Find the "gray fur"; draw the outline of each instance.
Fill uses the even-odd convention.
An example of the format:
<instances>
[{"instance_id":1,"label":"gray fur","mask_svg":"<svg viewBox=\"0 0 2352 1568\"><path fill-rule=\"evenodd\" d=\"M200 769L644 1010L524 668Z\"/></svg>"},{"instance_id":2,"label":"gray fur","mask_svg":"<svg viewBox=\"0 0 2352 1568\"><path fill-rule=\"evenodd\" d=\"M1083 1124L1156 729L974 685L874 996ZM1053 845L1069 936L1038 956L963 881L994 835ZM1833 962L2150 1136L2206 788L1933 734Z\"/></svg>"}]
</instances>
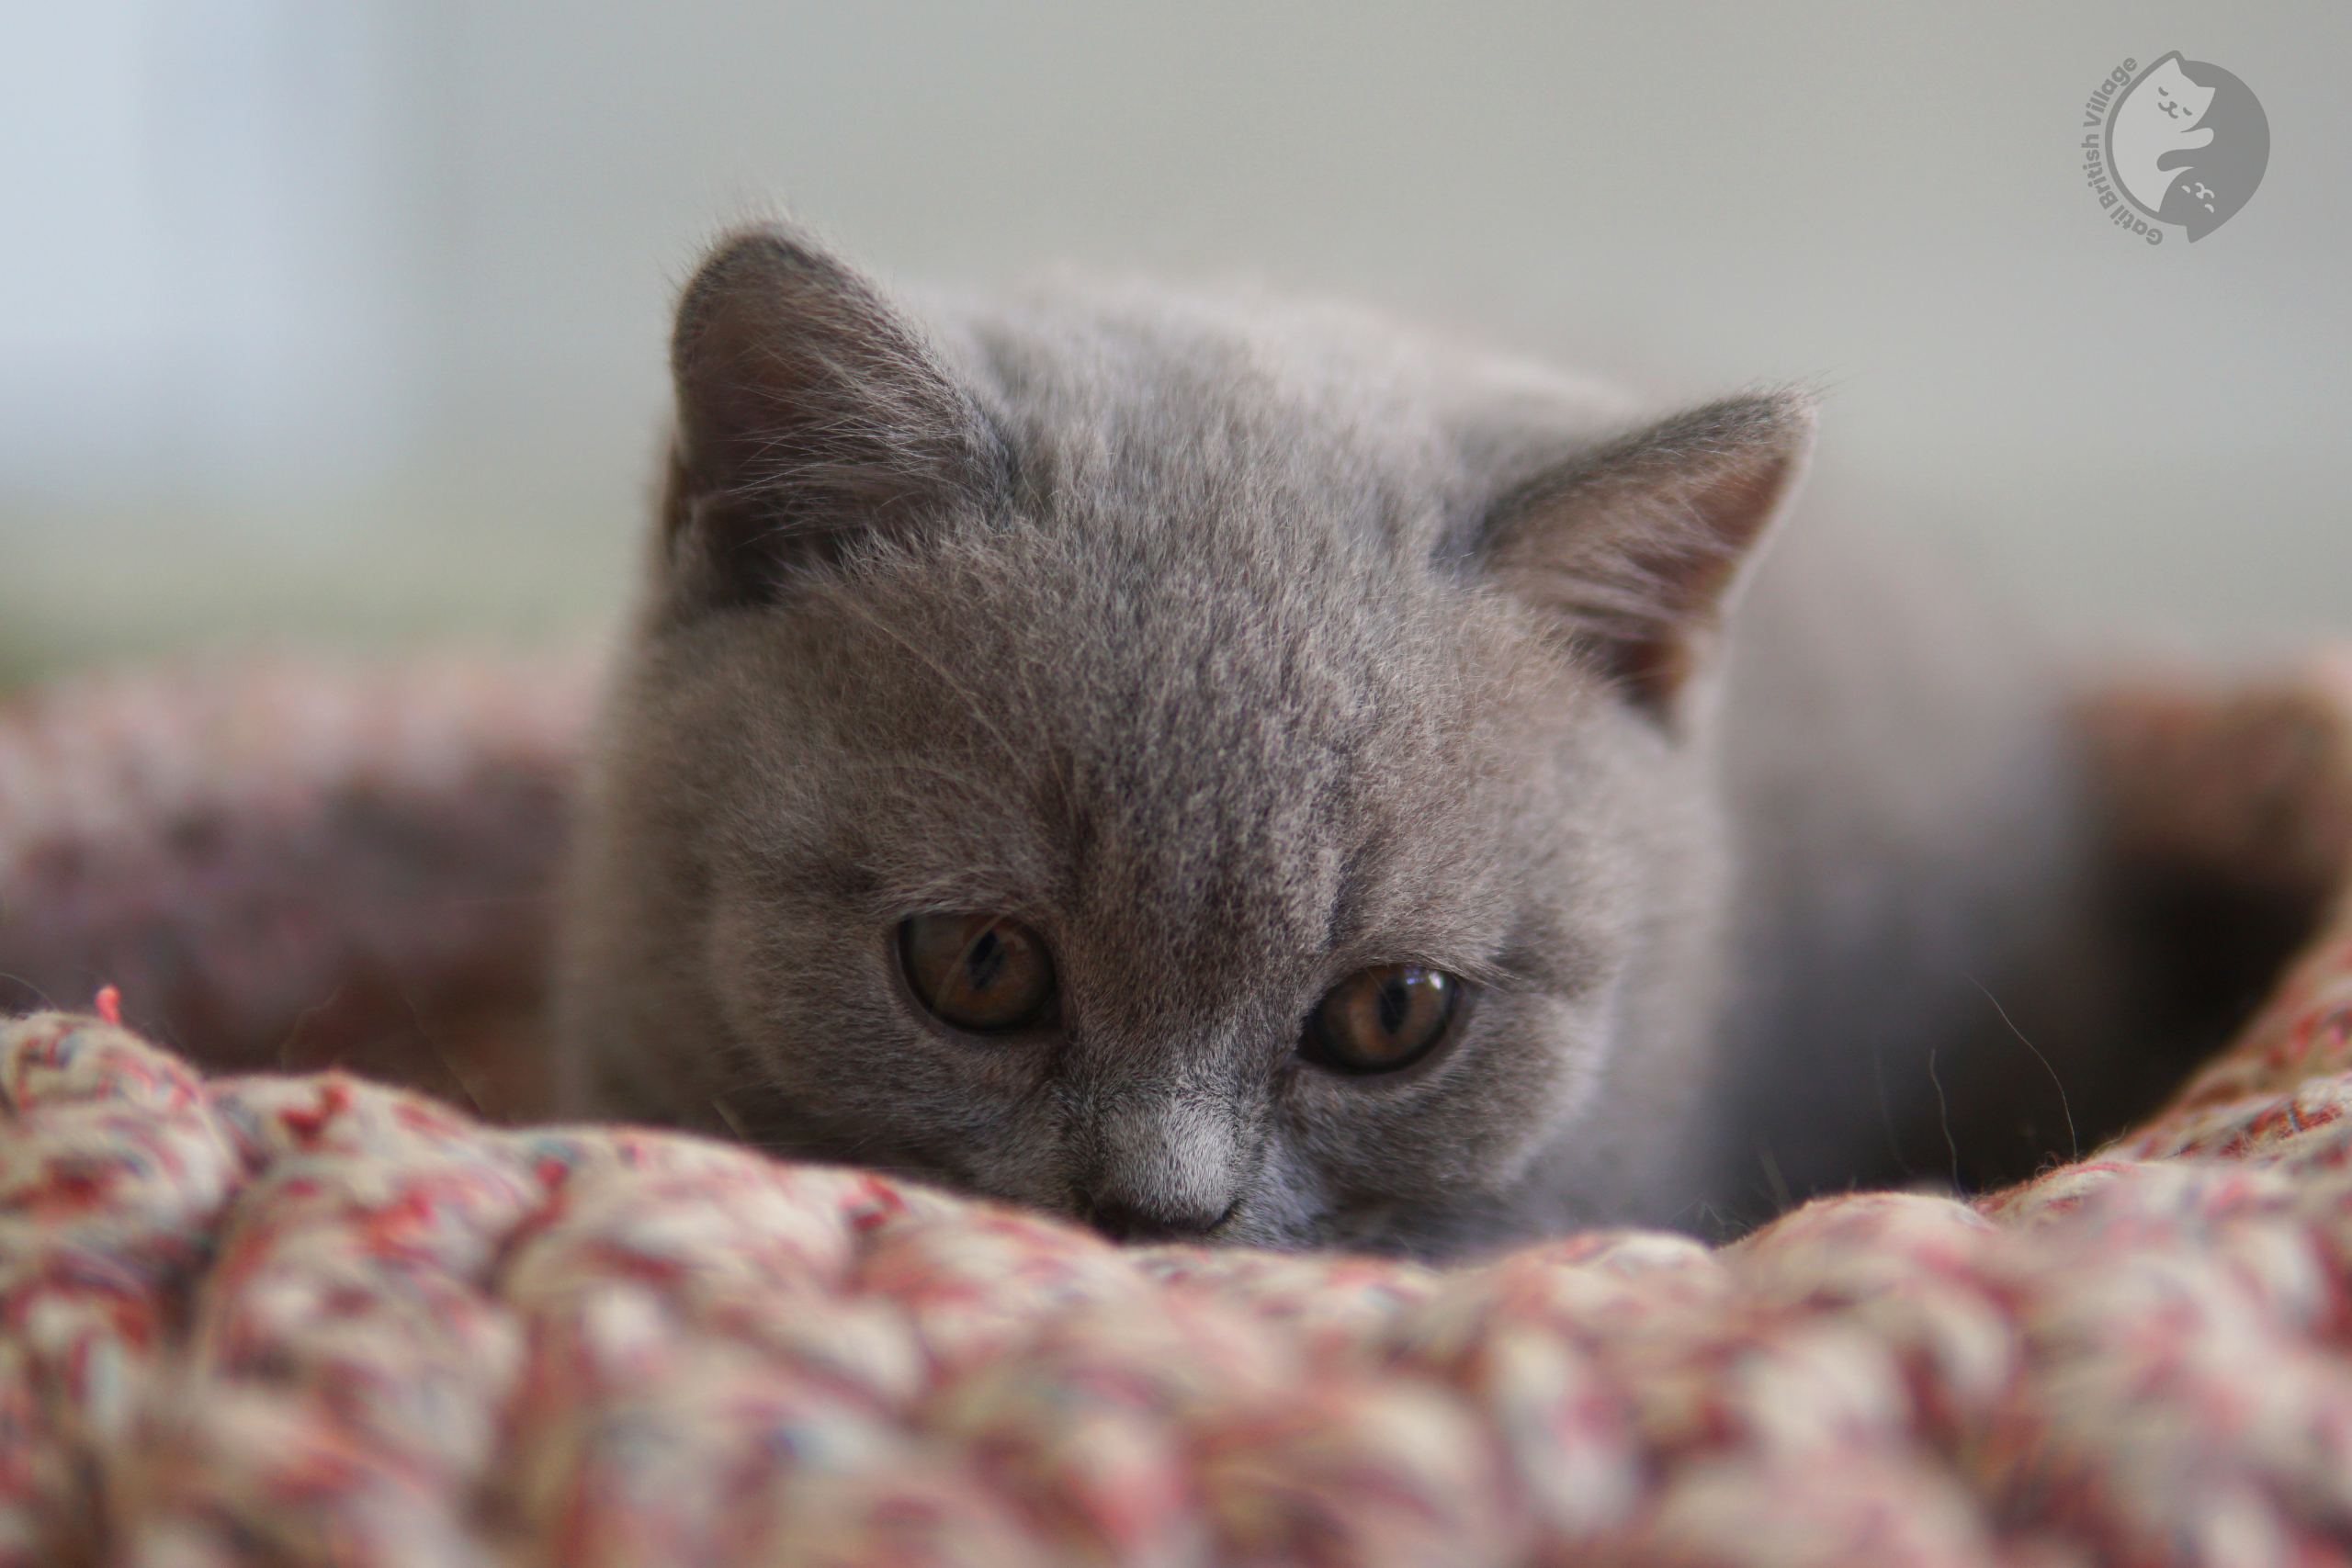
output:
<instances>
[{"instance_id":1,"label":"gray fur","mask_svg":"<svg viewBox=\"0 0 2352 1568\"><path fill-rule=\"evenodd\" d=\"M1939 1081L1965 1099L1986 1019L1954 975L2020 996L2026 962L2069 929L2079 882L2068 774L2043 699L1928 582L1902 591L1831 539L1749 566L1804 464L1813 412L1801 395L1769 392L1648 424L1606 389L1337 308L1105 288L904 311L797 233L756 230L728 242L686 292L677 342L681 429L639 628L616 671L575 855L558 981L563 1111L725 1129L788 1153L871 1163L1078 1216L1115 1209L1234 1242L1444 1252L1599 1220L1720 1224L1882 1167L1888 1135L1917 1137L1928 1051L1951 1052ZM1059 1024L1035 1036L979 1043L928 1021L899 976L891 932L932 909L1009 913L1046 937L1065 998ZM1476 983L1467 1027L1435 1057L1393 1077L1348 1078L1299 1059L1300 1024L1327 988L1368 964L1433 964Z\"/></svg>"}]
</instances>

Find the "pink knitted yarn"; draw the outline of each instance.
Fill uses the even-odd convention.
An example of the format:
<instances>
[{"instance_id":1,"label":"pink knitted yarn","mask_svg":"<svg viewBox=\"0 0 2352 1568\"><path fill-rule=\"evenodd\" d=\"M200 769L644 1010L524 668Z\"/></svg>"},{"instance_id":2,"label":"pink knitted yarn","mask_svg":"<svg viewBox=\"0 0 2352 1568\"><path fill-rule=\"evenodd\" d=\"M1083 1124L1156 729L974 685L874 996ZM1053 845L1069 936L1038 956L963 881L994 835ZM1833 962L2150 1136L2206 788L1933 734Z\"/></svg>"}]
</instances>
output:
<instances>
[{"instance_id":1,"label":"pink knitted yarn","mask_svg":"<svg viewBox=\"0 0 2352 1568\"><path fill-rule=\"evenodd\" d=\"M125 1027L51 1010L0 1025L0 1565L728 1564L2298 1563L2352 1560L2352 918L2315 942L2268 1008L2160 1119L2102 1155L1973 1204L1902 1193L1819 1201L1727 1249L1645 1232L1590 1233L1452 1271L1354 1258L1110 1246L1084 1230L869 1174L801 1166L688 1137L632 1131L494 1129L424 1097L340 1074L207 1078ZM380 951L297 919L287 964L329 980L354 951L404 975L440 973L436 933L383 927ZM96 807L54 789L39 817L23 771L11 783L19 865L54 865L57 821ZM350 772L322 764L324 783L261 812L233 779L216 787L220 823L308 822ZM105 886L181 887L138 812L111 844L133 869ZM491 682L421 732L485 734L522 689ZM195 930L164 899L83 924L101 935ZM287 1008L261 972L215 988L275 1021ZM298 884L239 873L240 908L283 908ZM379 760L368 763L395 819L423 784ZM2325 832L2278 851L2306 874L2338 852ZM268 701L311 702L299 679Z\"/></svg>"},{"instance_id":2,"label":"pink knitted yarn","mask_svg":"<svg viewBox=\"0 0 2352 1568\"><path fill-rule=\"evenodd\" d=\"M1114 1247L1081 1230L873 1175L793 1165L687 1137L607 1130L493 1131L416 1095L337 1075L202 1080L177 1060L97 1019L47 1012L0 1031L0 1562L141 1564L720 1563L2292 1562L2338 1561L2352 1534L2352 1057L2338 1032L2297 1086L2185 1110L2108 1156L1976 1204L1893 1193L1818 1201L1721 1252L1667 1235L1597 1232L1452 1272L1363 1258Z\"/></svg>"}]
</instances>

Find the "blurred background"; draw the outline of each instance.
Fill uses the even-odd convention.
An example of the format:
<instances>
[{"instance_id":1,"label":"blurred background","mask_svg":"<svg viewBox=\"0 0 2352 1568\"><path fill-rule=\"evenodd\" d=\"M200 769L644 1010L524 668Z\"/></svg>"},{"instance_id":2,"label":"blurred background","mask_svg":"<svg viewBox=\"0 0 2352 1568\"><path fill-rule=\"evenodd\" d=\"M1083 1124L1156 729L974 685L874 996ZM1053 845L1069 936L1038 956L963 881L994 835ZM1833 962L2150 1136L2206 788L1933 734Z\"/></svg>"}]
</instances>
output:
<instances>
[{"instance_id":1,"label":"blurred background","mask_svg":"<svg viewBox=\"0 0 2352 1568\"><path fill-rule=\"evenodd\" d=\"M785 202L885 277L984 281L1064 261L1182 276L1236 272L1372 299L1609 373L1664 398L1791 378L1828 386L1823 485L1904 526L1937 534L2034 620L2065 636L2252 654L2351 626L2352 537L2338 467L2351 348L2352 8L2335 5L1731 6L1528 3L1111 6L1077 0L955 6L382 0L0 0L0 680L226 643L571 638L607 623L624 599L662 415L665 314L701 243L728 218ZM2108 223L2080 173L2081 105L2112 68L2178 50L2236 73L2267 107L2274 145L2259 195L2212 236L2150 246Z\"/></svg>"}]
</instances>

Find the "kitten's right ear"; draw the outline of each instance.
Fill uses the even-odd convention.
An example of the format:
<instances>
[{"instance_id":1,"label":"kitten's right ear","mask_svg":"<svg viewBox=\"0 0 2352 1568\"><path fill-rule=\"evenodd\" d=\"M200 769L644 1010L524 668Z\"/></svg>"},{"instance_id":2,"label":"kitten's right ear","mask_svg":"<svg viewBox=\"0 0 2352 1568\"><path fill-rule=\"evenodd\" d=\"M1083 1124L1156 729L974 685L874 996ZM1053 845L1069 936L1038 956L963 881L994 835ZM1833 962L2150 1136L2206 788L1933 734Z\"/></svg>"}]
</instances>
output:
<instances>
[{"instance_id":1,"label":"kitten's right ear","mask_svg":"<svg viewBox=\"0 0 2352 1568\"><path fill-rule=\"evenodd\" d=\"M982 496L996 468L996 445L982 416L910 325L856 273L795 231L774 224L736 231L718 244L682 294L671 354L678 416L662 519L673 611L774 602L797 572L837 561L857 539L912 525L939 508Z\"/></svg>"}]
</instances>

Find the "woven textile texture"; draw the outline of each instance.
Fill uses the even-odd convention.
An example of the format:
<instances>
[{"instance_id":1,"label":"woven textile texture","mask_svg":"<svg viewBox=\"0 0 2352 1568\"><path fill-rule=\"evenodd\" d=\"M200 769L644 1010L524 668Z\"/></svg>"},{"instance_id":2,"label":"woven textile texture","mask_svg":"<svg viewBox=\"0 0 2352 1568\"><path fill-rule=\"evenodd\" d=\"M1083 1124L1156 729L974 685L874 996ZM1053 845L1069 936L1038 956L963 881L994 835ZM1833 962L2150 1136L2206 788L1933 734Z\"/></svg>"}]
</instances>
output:
<instances>
[{"instance_id":1,"label":"woven textile texture","mask_svg":"<svg viewBox=\"0 0 2352 1568\"><path fill-rule=\"evenodd\" d=\"M1655 1233L1588 1233L1449 1271L1373 1258L1114 1246L1083 1230L873 1174L803 1166L679 1134L493 1125L500 1043L527 1032L532 899L577 722L575 676L546 670L421 679L277 672L78 688L0 718L0 964L45 992L96 976L121 983L125 1013L233 1072L208 1077L134 1029L81 1011L40 1010L0 1025L0 1563L250 1564L1809 1563L2316 1563L2352 1560L2352 918L2331 918L2225 1053L2139 1131L2093 1156L1977 1201L1890 1192L1817 1201L1727 1248ZM2130 832L2279 886L2337 874L2351 791L2342 679L2324 670L2248 698L2143 687L2108 702L2091 730L2149 797L2115 808ZM424 1038L443 1099L335 1071L273 1074L269 1036L319 1012L353 1050ZM509 913L400 918L409 878Z\"/></svg>"}]
</instances>

